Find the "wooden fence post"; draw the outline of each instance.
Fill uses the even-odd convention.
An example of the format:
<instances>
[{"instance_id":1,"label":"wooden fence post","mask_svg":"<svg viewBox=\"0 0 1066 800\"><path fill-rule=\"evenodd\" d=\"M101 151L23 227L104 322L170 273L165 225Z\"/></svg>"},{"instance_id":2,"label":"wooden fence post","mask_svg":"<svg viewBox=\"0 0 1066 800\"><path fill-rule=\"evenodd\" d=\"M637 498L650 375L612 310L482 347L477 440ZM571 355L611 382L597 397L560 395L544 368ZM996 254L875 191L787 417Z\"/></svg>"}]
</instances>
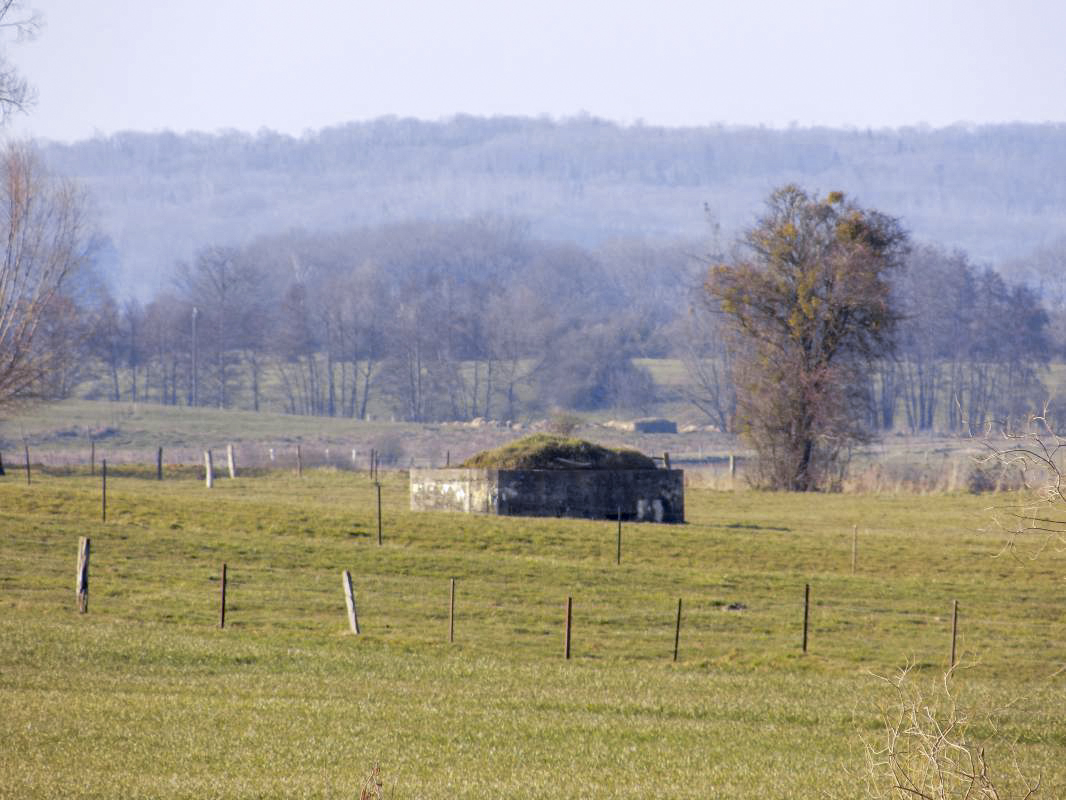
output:
<instances>
[{"instance_id":1,"label":"wooden fence post","mask_svg":"<svg viewBox=\"0 0 1066 800\"><path fill-rule=\"evenodd\" d=\"M450 450L446 450L446 467L450 467Z\"/></svg>"},{"instance_id":2,"label":"wooden fence post","mask_svg":"<svg viewBox=\"0 0 1066 800\"><path fill-rule=\"evenodd\" d=\"M852 555L851 570L853 574L857 571L858 538L857 529L857 524L853 524L853 540Z\"/></svg>"},{"instance_id":3,"label":"wooden fence post","mask_svg":"<svg viewBox=\"0 0 1066 800\"><path fill-rule=\"evenodd\" d=\"M89 588L90 537L80 537L76 582L76 590L77 604L79 613L88 613Z\"/></svg>"},{"instance_id":4,"label":"wooden fence post","mask_svg":"<svg viewBox=\"0 0 1066 800\"><path fill-rule=\"evenodd\" d=\"M0 452L0 476L4 476L5 474L5 469L4 471L3 463L2 452Z\"/></svg>"},{"instance_id":5,"label":"wooden fence post","mask_svg":"<svg viewBox=\"0 0 1066 800\"><path fill-rule=\"evenodd\" d=\"M670 457L668 452L664 452L663 457L664 465L666 470L670 470L671 466Z\"/></svg>"},{"instance_id":6,"label":"wooden fence post","mask_svg":"<svg viewBox=\"0 0 1066 800\"><path fill-rule=\"evenodd\" d=\"M564 659L569 660L571 656L571 638L572 616L572 596L568 596L566 606L565 632Z\"/></svg>"},{"instance_id":7,"label":"wooden fence post","mask_svg":"<svg viewBox=\"0 0 1066 800\"><path fill-rule=\"evenodd\" d=\"M107 519L107 463L106 459L103 459L102 464L102 470L101 474L102 478L101 489L102 487L101 502L102 522L106 523Z\"/></svg>"},{"instance_id":8,"label":"wooden fence post","mask_svg":"<svg viewBox=\"0 0 1066 800\"><path fill-rule=\"evenodd\" d=\"M157 481L163 481L163 448L158 446L157 453L157 471Z\"/></svg>"},{"instance_id":9,"label":"wooden fence post","mask_svg":"<svg viewBox=\"0 0 1066 800\"><path fill-rule=\"evenodd\" d=\"M90 442L90 468L91 476L95 476L95 439L91 437Z\"/></svg>"},{"instance_id":10,"label":"wooden fence post","mask_svg":"<svg viewBox=\"0 0 1066 800\"><path fill-rule=\"evenodd\" d=\"M383 543L382 520L381 483L376 481L377 507L377 532L378 544L380 547Z\"/></svg>"},{"instance_id":11,"label":"wooden fence post","mask_svg":"<svg viewBox=\"0 0 1066 800\"><path fill-rule=\"evenodd\" d=\"M226 607L227 579L227 564L223 561L221 573L220 602L219 629L224 629L225 625Z\"/></svg>"},{"instance_id":12,"label":"wooden fence post","mask_svg":"<svg viewBox=\"0 0 1066 800\"><path fill-rule=\"evenodd\" d=\"M730 453L728 462L729 474L731 479L734 479L736 474L736 464L735 455L732 453Z\"/></svg>"},{"instance_id":13,"label":"wooden fence post","mask_svg":"<svg viewBox=\"0 0 1066 800\"><path fill-rule=\"evenodd\" d=\"M302 459L302 450L300 445L297 445L297 471L298 477L302 477L303 466Z\"/></svg>"},{"instance_id":14,"label":"wooden fence post","mask_svg":"<svg viewBox=\"0 0 1066 800\"><path fill-rule=\"evenodd\" d=\"M349 570L344 570L342 576L342 582L344 591L348 617L350 628L353 634L358 635L361 633L357 615L354 591L351 576Z\"/></svg>"},{"instance_id":15,"label":"wooden fence post","mask_svg":"<svg viewBox=\"0 0 1066 800\"><path fill-rule=\"evenodd\" d=\"M28 443L24 443L25 457L25 468L27 485L31 485L31 473L30 456L28 447Z\"/></svg>"},{"instance_id":16,"label":"wooden fence post","mask_svg":"<svg viewBox=\"0 0 1066 800\"><path fill-rule=\"evenodd\" d=\"M211 489L213 486L213 456L211 450L207 450L204 452L205 466L205 480L206 488Z\"/></svg>"},{"instance_id":17,"label":"wooden fence post","mask_svg":"<svg viewBox=\"0 0 1066 800\"><path fill-rule=\"evenodd\" d=\"M227 444L227 460L229 475L231 479L235 479L237 476L234 449L233 444Z\"/></svg>"},{"instance_id":18,"label":"wooden fence post","mask_svg":"<svg viewBox=\"0 0 1066 800\"><path fill-rule=\"evenodd\" d=\"M956 664L956 649L957 637L958 615L958 601L954 599L953 603L952 626L951 646L950 667L953 669Z\"/></svg>"},{"instance_id":19,"label":"wooden fence post","mask_svg":"<svg viewBox=\"0 0 1066 800\"><path fill-rule=\"evenodd\" d=\"M810 594L810 585L805 583L804 606L803 628L802 647L802 652L806 654L808 645L809 606Z\"/></svg>"},{"instance_id":20,"label":"wooden fence post","mask_svg":"<svg viewBox=\"0 0 1066 800\"><path fill-rule=\"evenodd\" d=\"M454 631L456 591L456 580L453 576L450 580L449 618L449 642L454 643Z\"/></svg>"},{"instance_id":21,"label":"wooden fence post","mask_svg":"<svg viewBox=\"0 0 1066 800\"><path fill-rule=\"evenodd\" d=\"M616 558L616 565L620 565L622 545L622 523L621 506L618 506L617 513L617 535Z\"/></svg>"},{"instance_id":22,"label":"wooden fence post","mask_svg":"<svg viewBox=\"0 0 1066 800\"><path fill-rule=\"evenodd\" d=\"M678 601L674 645L673 661L677 663L679 656L679 644L682 613L682 600L680 597Z\"/></svg>"}]
</instances>

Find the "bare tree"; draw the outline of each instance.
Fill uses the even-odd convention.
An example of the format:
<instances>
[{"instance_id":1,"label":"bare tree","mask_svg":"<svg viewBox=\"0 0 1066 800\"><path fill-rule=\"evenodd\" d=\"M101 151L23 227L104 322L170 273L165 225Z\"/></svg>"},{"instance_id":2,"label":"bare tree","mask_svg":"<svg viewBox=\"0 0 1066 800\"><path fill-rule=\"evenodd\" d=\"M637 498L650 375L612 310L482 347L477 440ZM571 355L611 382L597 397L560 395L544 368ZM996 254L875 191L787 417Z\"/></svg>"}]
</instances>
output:
<instances>
[{"instance_id":1,"label":"bare tree","mask_svg":"<svg viewBox=\"0 0 1066 800\"><path fill-rule=\"evenodd\" d=\"M69 317L70 305L60 301L75 272L87 262L90 242L86 232L85 207L82 194L69 182L52 178L46 173L32 149L24 145L8 145L0 165L0 224L5 246L0 267L0 407L40 398L47 394L42 378L59 369L63 359L70 357L71 349L46 347L47 340L55 338L55 327ZM47 338L42 333L49 329L53 332Z\"/></svg>"},{"instance_id":2,"label":"bare tree","mask_svg":"<svg viewBox=\"0 0 1066 800\"><path fill-rule=\"evenodd\" d=\"M35 93L21 74L8 61L4 52L0 48L0 125L4 124L13 113L27 110L35 101ZM41 18L39 13L26 7L22 0L0 0L0 33L11 35L18 41L30 40L36 36L41 26Z\"/></svg>"},{"instance_id":3,"label":"bare tree","mask_svg":"<svg viewBox=\"0 0 1066 800\"><path fill-rule=\"evenodd\" d=\"M722 317L704 302L693 303L688 314L677 325L676 348L689 378L681 387L681 394L723 431L732 431L736 407L736 393L732 380L732 351L727 347Z\"/></svg>"},{"instance_id":4,"label":"bare tree","mask_svg":"<svg viewBox=\"0 0 1066 800\"><path fill-rule=\"evenodd\" d=\"M209 348L213 368L211 372L218 408L225 408L231 405L238 377L236 348L240 347L245 325L256 324L259 292L263 278L254 265L243 259L236 248L215 246L201 249L193 265L184 264L179 268L178 285L188 302L194 304L194 313L205 315L204 324L198 325L199 338L205 339Z\"/></svg>"}]
</instances>

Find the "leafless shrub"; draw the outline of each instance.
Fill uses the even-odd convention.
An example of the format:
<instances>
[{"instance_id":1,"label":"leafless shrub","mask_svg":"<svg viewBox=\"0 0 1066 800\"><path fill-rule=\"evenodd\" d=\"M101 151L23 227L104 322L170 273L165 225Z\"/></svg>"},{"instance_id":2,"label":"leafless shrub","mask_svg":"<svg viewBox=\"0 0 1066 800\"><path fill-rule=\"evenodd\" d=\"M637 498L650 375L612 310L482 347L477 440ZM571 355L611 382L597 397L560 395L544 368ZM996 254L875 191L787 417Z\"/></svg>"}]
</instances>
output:
<instances>
[{"instance_id":1,"label":"leafless shrub","mask_svg":"<svg viewBox=\"0 0 1066 800\"><path fill-rule=\"evenodd\" d=\"M397 466L403 461L406 451L403 439L397 432L385 432L374 438L372 443L382 466L393 467Z\"/></svg>"},{"instance_id":2,"label":"leafless shrub","mask_svg":"<svg viewBox=\"0 0 1066 800\"><path fill-rule=\"evenodd\" d=\"M1026 488L1023 475L1015 465L988 461L982 458L970 465L966 481L966 489L973 494L1007 491L1016 491Z\"/></svg>"},{"instance_id":3,"label":"leafless shrub","mask_svg":"<svg viewBox=\"0 0 1066 800\"><path fill-rule=\"evenodd\" d=\"M881 710L882 734L878 741L865 740L865 797L882 800L1017 800L1039 797L1040 784L1014 768L1002 769L989 758L980 735L982 729L990 731L990 738L996 738L995 712L973 716L961 706L958 690L953 685L954 670L945 673L940 680L927 687L920 685L909 666L892 678L883 678L893 697Z\"/></svg>"},{"instance_id":4,"label":"leafless shrub","mask_svg":"<svg viewBox=\"0 0 1066 800\"><path fill-rule=\"evenodd\" d=\"M547 428L549 432L563 436L569 436L582 426L583 421L579 416L561 411L554 412L548 421Z\"/></svg>"},{"instance_id":5,"label":"leafless shrub","mask_svg":"<svg viewBox=\"0 0 1066 800\"><path fill-rule=\"evenodd\" d=\"M1066 541L1066 511L1064 507L1064 462L1066 458L1066 439L1054 431L1046 414L1030 416L1022 425L1014 426L1007 422L987 427L983 443L987 451L978 463L1011 470L1019 478L1019 487L1025 489L1027 496L1020 502L991 509L995 526L1008 533L1008 549L1014 549L1023 538L1035 537L1041 547L1052 541Z\"/></svg>"}]
</instances>

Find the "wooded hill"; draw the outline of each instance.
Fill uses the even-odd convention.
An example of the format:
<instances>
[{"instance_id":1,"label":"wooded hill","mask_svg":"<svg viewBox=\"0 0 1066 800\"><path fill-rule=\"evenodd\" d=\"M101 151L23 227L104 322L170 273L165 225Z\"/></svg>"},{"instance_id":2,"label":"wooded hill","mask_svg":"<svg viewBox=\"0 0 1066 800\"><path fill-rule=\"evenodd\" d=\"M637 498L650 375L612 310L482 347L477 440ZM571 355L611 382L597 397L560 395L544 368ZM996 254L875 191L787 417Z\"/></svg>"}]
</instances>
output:
<instances>
[{"instance_id":1,"label":"wooded hill","mask_svg":"<svg viewBox=\"0 0 1066 800\"><path fill-rule=\"evenodd\" d=\"M977 262L1011 262L1053 242L1066 230L1066 126L1057 124L867 130L741 128L722 126L674 129L620 125L584 116L566 120L460 116L440 122L387 118L323 129L295 138L264 130L257 133L122 133L71 144L43 143L43 155L56 172L82 180L93 196L102 230L112 241L105 265L117 294L146 297L169 285L172 266L208 244L244 245L257 237L294 229L337 230L417 219L466 219L488 213L528 220L532 236L596 247L611 238L709 238L709 216L721 223L725 242L750 222L770 188L792 181L815 190L841 189L867 205L901 217L916 239L964 249Z\"/></svg>"}]
</instances>

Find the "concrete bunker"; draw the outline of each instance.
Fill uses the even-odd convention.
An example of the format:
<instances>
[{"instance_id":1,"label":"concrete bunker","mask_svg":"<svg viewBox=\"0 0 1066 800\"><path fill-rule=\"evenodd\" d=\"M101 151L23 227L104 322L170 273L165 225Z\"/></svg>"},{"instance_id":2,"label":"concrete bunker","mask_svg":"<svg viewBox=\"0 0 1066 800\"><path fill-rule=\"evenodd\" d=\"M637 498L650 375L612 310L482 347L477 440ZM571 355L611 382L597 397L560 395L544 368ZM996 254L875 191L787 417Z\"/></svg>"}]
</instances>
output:
<instances>
[{"instance_id":1,"label":"concrete bunker","mask_svg":"<svg viewBox=\"0 0 1066 800\"><path fill-rule=\"evenodd\" d=\"M539 434L473 457L456 469L411 469L410 486L412 511L456 511L507 516L570 517L594 519L616 519L620 512L622 520L673 523L684 522L683 471L657 468L653 460L633 450L612 450L579 440Z\"/></svg>"}]
</instances>

